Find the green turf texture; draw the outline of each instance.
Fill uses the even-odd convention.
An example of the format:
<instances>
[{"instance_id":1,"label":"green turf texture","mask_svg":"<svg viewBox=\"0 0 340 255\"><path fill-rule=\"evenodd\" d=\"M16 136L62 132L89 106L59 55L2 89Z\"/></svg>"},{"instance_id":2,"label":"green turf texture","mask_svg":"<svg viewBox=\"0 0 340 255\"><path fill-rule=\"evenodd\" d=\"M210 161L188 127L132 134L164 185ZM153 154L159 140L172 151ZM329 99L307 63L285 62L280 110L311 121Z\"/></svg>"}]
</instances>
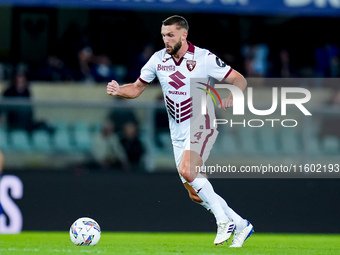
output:
<instances>
[{"instance_id":1,"label":"green turf texture","mask_svg":"<svg viewBox=\"0 0 340 255\"><path fill-rule=\"evenodd\" d=\"M211 233L148 233L134 232L130 233L112 232L103 232L99 243L95 246L75 246L70 240L68 232L24 232L20 234L8 235L0 235L0 255L4 255L57 254L138 254L201 254L247 254L252 255L256 254L267 255L304 254L312 255L316 254L329 255L340 254L340 235L319 235L315 234L311 235L299 234L265 234L255 233L247 240L242 248L229 248L230 241L223 245L215 246L213 244L215 234Z\"/></svg>"}]
</instances>

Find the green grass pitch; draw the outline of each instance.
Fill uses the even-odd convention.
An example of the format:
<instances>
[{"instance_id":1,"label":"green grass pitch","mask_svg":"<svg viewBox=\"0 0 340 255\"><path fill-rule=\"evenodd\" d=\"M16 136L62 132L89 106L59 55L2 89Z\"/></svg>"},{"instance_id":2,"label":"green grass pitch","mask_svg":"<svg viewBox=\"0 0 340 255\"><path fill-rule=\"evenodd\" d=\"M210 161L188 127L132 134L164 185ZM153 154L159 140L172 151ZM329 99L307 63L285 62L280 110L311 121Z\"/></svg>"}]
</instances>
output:
<instances>
[{"instance_id":1,"label":"green grass pitch","mask_svg":"<svg viewBox=\"0 0 340 255\"><path fill-rule=\"evenodd\" d=\"M103 232L99 243L95 246L75 246L70 240L68 232L25 232L15 235L0 235L0 255L8 255L62 254L146 254L150 255L155 254L204 254L208 255L219 254L247 254L276 255L295 254L299 255L304 254L312 255L316 254L323 255L329 255L340 254L340 235L296 234L266 234L254 233L245 243L243 248L229 248L230 241L222 245L214 246L213 242L215 235L214 233L165 233L119 232Z\"/></svg>"}]
</instances>

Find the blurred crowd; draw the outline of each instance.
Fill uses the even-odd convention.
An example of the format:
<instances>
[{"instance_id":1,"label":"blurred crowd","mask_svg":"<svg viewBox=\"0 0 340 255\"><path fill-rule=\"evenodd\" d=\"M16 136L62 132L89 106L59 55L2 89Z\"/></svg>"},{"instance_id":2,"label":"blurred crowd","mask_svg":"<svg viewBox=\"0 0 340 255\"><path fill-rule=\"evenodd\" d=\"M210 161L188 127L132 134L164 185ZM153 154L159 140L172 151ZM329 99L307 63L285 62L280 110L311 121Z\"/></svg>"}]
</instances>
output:
<instances>
[{"instance_id":1,"label":"blurred crowd","mask_svg":"<svg viewBox=\"0 0 340 255\"><path fill-rule=\"evenodd\" d=\"M56 82L61 81L68 81L81 82L87 85L92 85L98 83L105 83L113 79L119 82L131 82L138 78L141 69L157 49L152 43L147 43L142 47L141 51L137 54L127 63L115 63L113 57L106 53L96 54L90 45L85 45L76 50L76 54L70 55L67 58L56 54L47 56L45 60L38 65L31 65L21 62L13 66L13 64L0 63L0 78L7 81L12 75L15 70L20 70L26 72L31 80ZM270 45L263 43L256 44L245 44L240 47L240 54L227 52L220 56L225 62L241 72L247 77L264 77L287 78L291 77L324 78L333 78L340 77L340 51L338 45L328 44L315 48L313 55L314 62L307 66L298 67L292 63L292 59L297 58L297 56L292 56L288 49L284 48L271 50Z\"/></svg>"},{"instance_id":2,"label":"blurred crowd","mask_svg":"<svg viewBox=\"0 0 340 255\"><path fill-rule=\"evenodd\" d=\"M258 43L260 44L244 45L241 49L243 60L244 73L246 77L276 77L280 78L301 77L311 78L315 77L322 78L331 78L340 77L340 61L339 47L335 45L327 44L316 48L314 52L314 61L313 65L302 68L297 68L292 65L292 57L288 49L282 48L274 52L270 52L270 46L264 43Z\"/></svg>"},{"instance_id":3,"label":"blurred crowd","mask_svg":"<svg viewBox=\"0 0 340 255\"><path fill-rule=\"evenodd\" d=\"M0 80L9 80L15 70L25 71L31 80L59 82L57 81L70 81L81 82L88 85L99 83L105 83L113 79L119 82L131 82L138 78L140 70L156 50L162 48L161 40L147 40L147 38L117 47L116 42L110 47L108 40L110 39L107 35L97 43L87 31L81 31L75 24L71 24L54 48L45 58L33 63L26 63L20 60L13 63L0 62ZM233 46L232 51L227 46L212 46L211 50L219 55L225 62L241 72L247 77L340 77L340 55L339 46L333 43L315 43L311 50L307 54L309 58L303 63L297 64L305 55L300 56L296 51L292 52L292 48L275 45L265 41L259 36L261 40L252 39L239 45L237 51ZM192 41L200 47L200 42ZM209 44L201 46L209 48Z\"/></svg>"}]
</instances>

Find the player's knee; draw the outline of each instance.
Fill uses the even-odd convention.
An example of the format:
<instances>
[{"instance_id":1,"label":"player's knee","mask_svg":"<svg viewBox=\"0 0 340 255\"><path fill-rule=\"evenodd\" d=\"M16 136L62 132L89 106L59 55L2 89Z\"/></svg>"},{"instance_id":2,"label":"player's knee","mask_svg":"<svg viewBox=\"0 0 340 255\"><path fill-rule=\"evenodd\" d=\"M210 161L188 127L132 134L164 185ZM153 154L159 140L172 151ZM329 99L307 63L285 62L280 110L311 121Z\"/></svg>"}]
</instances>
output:
<instances>
[{"instance_id":1,"label":"player's knee","mask_svg":"<svg viewBox=\"0 0 340 255\"><path fill-rule=\"evenodd\" d=\"M179 172L184 179L189 182L191 182L195 179L194 178L191 173L190 168L190 164L188 163L182 163L179 168Z\"/></svg>"}]
</instances>

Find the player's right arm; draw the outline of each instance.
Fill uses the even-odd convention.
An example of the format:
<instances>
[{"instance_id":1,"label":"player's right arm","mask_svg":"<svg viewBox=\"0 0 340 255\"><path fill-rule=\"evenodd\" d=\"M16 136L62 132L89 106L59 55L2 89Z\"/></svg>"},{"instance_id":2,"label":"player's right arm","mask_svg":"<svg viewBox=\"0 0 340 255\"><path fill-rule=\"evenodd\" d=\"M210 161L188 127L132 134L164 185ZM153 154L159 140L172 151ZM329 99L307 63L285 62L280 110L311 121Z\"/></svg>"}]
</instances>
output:
<instances>
[{"instance_id":1,"label":"player's right arm","mask_svg":"<svg viewBox=\"0 0 340 255\"><path fill-rule=\"evenodd\" d=\"M143 91L144 91L148 84L152 82L155 79L156 75L156 64L160 61L159 58L159 54L154 54L144 66L141 71L141 75L140 76L134 83L126 84L121 86L115 81L113 80L107 84L107 93L110 95L115 96L119 96L125 98L131 99L139 97Z\"/></svg>"},{"instance_id":2,"label":"player's right arm","mask_svg":"<svg viewBox=\"0 0 340 255\"><path fill-rule=\"evenodd\" d=\"M148 84L144 83L139 79L137 79L135 83L126 84L121 86L114 80L108 83L107 88L107 94L111 95L112 96L119 96L125 98L131 99L139 97L141 94L145 89L147 85Z\"/></svg>"}]
</instances>

